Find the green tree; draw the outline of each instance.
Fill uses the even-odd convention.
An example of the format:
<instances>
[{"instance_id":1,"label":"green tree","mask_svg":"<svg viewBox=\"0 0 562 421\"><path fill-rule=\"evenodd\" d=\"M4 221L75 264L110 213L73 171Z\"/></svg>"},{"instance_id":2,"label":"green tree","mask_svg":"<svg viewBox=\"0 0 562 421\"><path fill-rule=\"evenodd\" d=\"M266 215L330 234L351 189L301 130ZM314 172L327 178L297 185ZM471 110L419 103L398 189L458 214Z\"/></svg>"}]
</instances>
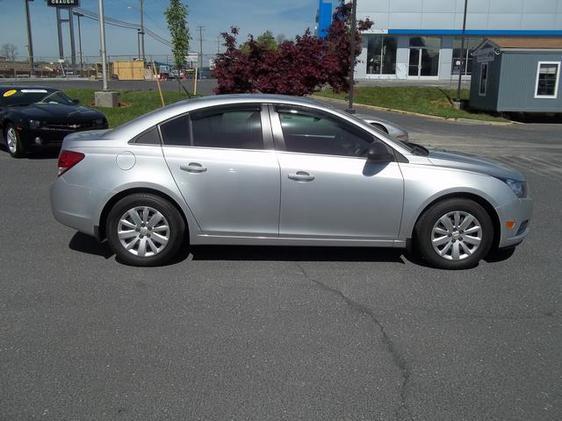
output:
<instances>
[{"instance_id":1,"label":"green tree","mask_svg":"<svg viewBox=\"0 0 562 421\"><path fill-rule=\"evenodd\" d=\"M186 58L188 54L190 37L189 30L187 23L188 9L186 5L180 0L170 0L169 5L165 12L165 15L172 40L172 50L176 67L180 69L185 66Z\"/></svg>"},{"instance_id":2,"label":"green tree","mask_svg":"<svg viewBox=\"0 0 562 421\"><path fill-rule=\"evenodd\" d=\"M271 31L267 30L262 34L257 37L256 41L260 47L261 47L267 50L275 50L277 47L277 42L273 35Z\"/></svg>"}]
</instances>

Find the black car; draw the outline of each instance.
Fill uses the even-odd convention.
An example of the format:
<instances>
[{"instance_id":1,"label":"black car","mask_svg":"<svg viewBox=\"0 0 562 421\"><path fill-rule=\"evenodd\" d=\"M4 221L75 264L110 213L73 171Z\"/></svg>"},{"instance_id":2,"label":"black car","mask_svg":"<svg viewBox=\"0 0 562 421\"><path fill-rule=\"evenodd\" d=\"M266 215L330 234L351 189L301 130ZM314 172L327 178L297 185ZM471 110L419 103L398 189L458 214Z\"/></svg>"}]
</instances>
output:
<instances>
[{"instance_id":1,"label":"black car","mask_svg":"<svg viewBox=\"0 0 562 421\"><path fill-rule=\"evenodd\" d=\"M51 88L22 86L0 86L0 127L7 150L14 157L21 157L33 149L49 146L60 146L65 136L77 131L100 129L106 129L108 125L106 117L101 113L88 107L80 106L78 100L73 100L60 90Z\"/></svg>"}]
</instances>

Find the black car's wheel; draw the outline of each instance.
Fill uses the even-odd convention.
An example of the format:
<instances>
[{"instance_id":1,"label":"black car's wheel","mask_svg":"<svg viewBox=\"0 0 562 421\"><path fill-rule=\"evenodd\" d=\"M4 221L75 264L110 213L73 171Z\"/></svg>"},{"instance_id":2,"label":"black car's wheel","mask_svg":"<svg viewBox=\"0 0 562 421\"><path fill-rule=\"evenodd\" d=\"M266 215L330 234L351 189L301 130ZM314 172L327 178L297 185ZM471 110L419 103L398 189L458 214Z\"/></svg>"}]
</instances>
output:
<instances>
[{"instance_id":1,"label":"black car's wheel","mask_svg":"<svg viewBox=\"0 0 562 421\"><path fill-rule=\"evenodd\" d=\"M109 213L106 226L106 235L110 246L119 260L127 264L138 266L159 266L170 262L178 253L184 243L186 230L184 221L175 206L159 196L148 194L132 194L118 201L113 207Z\"/></svg>"},{"instance_id":2,"label":"black car's wheel","mask_svg":"<svg viewBox=\"0 0 562 421\"><path fill-rule=\"evenodd\" d=\"M481 259L487 255L493 242L494 231L492 221L486 210L476 202L466 199L448 199L434 205L423 213L415 226L415 239L416 249L427 262L436 267L446 269L464 269L476 266Z\"/></svg>"},{"instance_id":3,"label":"black car's wheel","mask_svg":"<svg viewBox=\"0 0 562 421\"><path fill-rule=\"evenodd\" d=\"M8 123L4 130L4 138L6 147L11 156L15 158L19 158L24 157L25 153L22 141L20 136L15 127L12 123Z\"/></svg>"}]
</instances>

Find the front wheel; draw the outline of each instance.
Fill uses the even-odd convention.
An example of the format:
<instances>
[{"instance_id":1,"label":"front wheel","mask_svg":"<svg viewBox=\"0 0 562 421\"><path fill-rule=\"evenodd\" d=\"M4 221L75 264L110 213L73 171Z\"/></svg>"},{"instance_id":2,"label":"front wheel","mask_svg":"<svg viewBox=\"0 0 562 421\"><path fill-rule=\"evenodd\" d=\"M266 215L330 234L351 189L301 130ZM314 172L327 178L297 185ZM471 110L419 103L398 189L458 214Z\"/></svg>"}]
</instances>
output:
<instances>
[{"instance_id":1,"label":"front wheel","mask_svg":"<svg viewBox=\"0 0 562 421\"><path fill-rule=\"evenodd\" d=\"M421 216L415 228L415 241L417 250L426 261L436 267L446 269L464 269L476 266L481 259L487 255L493 243L494 230L492 221L488 213L480 204L468 199L448 199L434 205Z\"/></svg>"},{"instance_id":2,"label":"front wheel","mask_svg":"<svg viewBox=\"0 0 562 421\"><path fill-rule=\"evenodd\" d=\"M15 158L19 158L24 157L25 153L22 141L20 136L15 127L12 123L8 123L4 131L4 138L6 147L11 156Z\"/></svg>"},{"instance_id":3,"label":"front wheel","mask_svg":"<svg viewBox=\"0 0 562 421\"><path fill-rule=\"evenodd\" d=\"M166 200L158 196L150 194L132 194L118 201L113 207L109 213L106 226L106 235L111 248L119 260L124 263L136 266L159 266L171 262L178 253L185 240L185 223L176 207Z\"/></svg>"}]
</instances>

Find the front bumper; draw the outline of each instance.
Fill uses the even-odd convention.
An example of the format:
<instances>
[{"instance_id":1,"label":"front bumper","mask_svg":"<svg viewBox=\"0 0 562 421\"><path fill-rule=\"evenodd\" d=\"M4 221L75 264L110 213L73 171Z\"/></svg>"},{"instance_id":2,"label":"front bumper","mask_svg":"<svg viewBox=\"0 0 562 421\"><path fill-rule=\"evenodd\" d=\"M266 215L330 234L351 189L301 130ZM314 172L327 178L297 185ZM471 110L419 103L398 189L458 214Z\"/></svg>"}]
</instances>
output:
<instances>
[{"instance_id":1,"label":"front bumper","mask_svg":"<svg viewBox=\"0 0 562 421\"><path fill-rule=\"evenodd\" d=\"M500 223L500 238L498 246L500 248L514 246L522 242L529 233L529 226L532 214L533 203L532 199L528 198L521 199L517 198L512 201L500 207L496 208ZM514 221L514 226L509 229L510 221Z\"/></svg>"}]
</instances>

